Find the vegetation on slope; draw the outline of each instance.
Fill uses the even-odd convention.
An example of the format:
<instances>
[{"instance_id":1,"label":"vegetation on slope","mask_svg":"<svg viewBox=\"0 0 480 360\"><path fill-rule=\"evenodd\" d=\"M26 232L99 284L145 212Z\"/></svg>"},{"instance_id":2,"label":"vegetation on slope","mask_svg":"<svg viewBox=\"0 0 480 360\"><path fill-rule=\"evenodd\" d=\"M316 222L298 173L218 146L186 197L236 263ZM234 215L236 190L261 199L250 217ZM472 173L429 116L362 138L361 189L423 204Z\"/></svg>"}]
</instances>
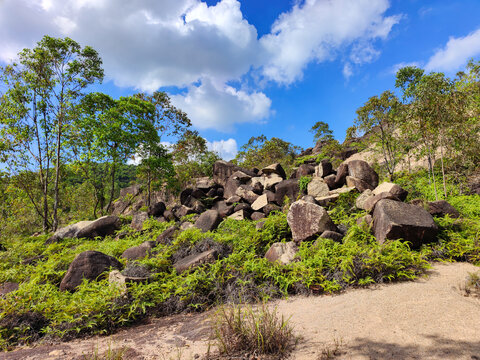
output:
<instances>
[{"instance_id":1,"label":"vegetation on slope","mask_svg":"<svg viewBox=\"0 0 480 360\"><path fill-rule=\"evenodd\" d=\"M461 260L480 264L480 200L478 195L456 195L449 199L463 215L460 219L436 218L441 230L438 242L425 246L418 251L411 250L407 244L397 240L379 244L365 226L357 226L355 220L365 213L354 209L355 194L344 194L330 212L333 222L350 225L347 234L341 243L326 239L318 242L305 242L301 244L297 261L285 266L270 263L263 256L273 242L288 241L291 236L284 212L267 217L261 230L257 230L253 221L226 219L216 231L204 233L194 228L181 232L170 245L159 245L156 255L137 262L136 266L143 266L153 273L152 281L130 285L127 295L106 279L84 283L73 293L59 291L59 284L74 256L85 250L96 250L118 258L125 249L155 238L171 224L147 221L142 232L134 232L126 226L123 230L129 234L121 239L108 238L101 240L72 239L44 246L45 236L12 238L3 244L7 250L0 253L0 283L9 281L21 283L19 289L0 299L1 316L0 331L3 348L44 336L66 339L86 334L105 333L137 321L148 315L163 315L183 311L202 311L216 304L259 301L291 294L316 294L339 291L348 287L416 278L428 268L430 260ZM178 275L171 265L179 252L190 253L205 246L223 246L224 258L212 264L198 267ZM413 188L427 195L432 186L424 186L425 175L419 174L405 179Z\"/></svg>"}]
</instances>

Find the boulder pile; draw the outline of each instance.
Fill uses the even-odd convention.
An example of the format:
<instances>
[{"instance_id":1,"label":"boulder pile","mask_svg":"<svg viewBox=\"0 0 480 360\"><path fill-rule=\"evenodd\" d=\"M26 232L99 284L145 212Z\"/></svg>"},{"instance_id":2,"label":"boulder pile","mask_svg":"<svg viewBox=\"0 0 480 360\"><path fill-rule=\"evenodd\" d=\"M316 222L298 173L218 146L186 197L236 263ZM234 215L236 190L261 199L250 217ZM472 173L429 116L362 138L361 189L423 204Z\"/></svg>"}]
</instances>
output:
<instances>
[{"instance_id":1,"label":"boulder pile","mask_svg":"<svg viewBox=\"0 0 480 360\"><path fill-rule=\"evenodd\" d=\"M356 207L366 211L367 215L358 220L359 225L366 223L380 244L389 239L408 241L411 247L418 248L423 244L435 240L438 230L432 216L458 216L458 212L445 201L422 203L405 203L408 192L395 183L379 183L379 176L366 161L356 160L341 164L336 171L328 160L317 163L311 160L297 168L289 178L280 164L272 164L262 169L249 170L224 161L217 161L213 168L213 178L197 178L194 186L184 189L180 194L176 203L167 204L163 201L155 201L147 208L140 200L141 189L137 184L122 190L120 198L115 202L112 215L92 221L84 221L58 230L47 242L55 242L67 237L88 238L102 237L113 234L120 229L121 222L118 215L132 215L130 227L142 232L144 221L152 217L160 222L175 221L175 225L169 228L156 238L125 250L121 256L128 263L154 255L158 244L169 245L178 233L192 227L196 227L203 232L214 231L225 218L260 220L289 203L287 220L292 233L292 242L273 244L264 256L270 261L285 265L295 261L300 243L307 241L323 241L329 239L340 243L348 229L344 224L334 224L325 206L336 201L342 193L354 191L361 193L356 200ZM93 280L109 269L115 269L110 276L111 281L126 287L127 283L149 279L147 275L135 276L120 271L122 264L114 258L95 251L88 251L78 255L71 264L60 286L62 290L74 291L84 278ZM214 243L206 242L197 250L177 254L171 265L180 273L200 265L214 262L227 254ZM300 178L307 175L312 177L305 191L300 189ZM258 222L257 229L261 229L262 222Z\"/></svg>"}]
</instances>

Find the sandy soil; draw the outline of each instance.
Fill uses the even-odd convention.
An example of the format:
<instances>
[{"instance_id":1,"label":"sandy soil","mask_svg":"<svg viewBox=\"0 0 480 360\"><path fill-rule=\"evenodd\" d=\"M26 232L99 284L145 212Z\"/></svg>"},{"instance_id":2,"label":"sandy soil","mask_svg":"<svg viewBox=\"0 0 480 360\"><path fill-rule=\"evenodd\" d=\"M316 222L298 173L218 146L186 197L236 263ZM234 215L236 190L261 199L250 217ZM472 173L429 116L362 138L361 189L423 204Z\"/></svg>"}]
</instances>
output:
<instances>
[{"instance_id":1,"label":"sandy soil","mask_svg":"<svg viewBox=\"0 0 480 360\"><path fill-rule=\"evenodd\" d=\"M288 317L302 339L290 359L308 360L318 360L326 349L332 350L338 347L339 353L334 359L480 359L480 299L471 297L465 297L460 289L468 273L480 270L472 265L464 263L435 265L426 278L417 281L377 286L366 289L353 289L335 296L295 297L273 303L281 313ZM107 349L128 348L125 358L150 360L189 359L199 358L207 352L209 331L208 324L210 313L182 315L150 320L148 324L142 324L107 337L97 337L65 343L53 344L39 344L34 347L24 348L0 355L0 359L48 360L53 359L81 359L83 354L90 354L97 349L100 354Z\"/></svg>"}]
</instances>

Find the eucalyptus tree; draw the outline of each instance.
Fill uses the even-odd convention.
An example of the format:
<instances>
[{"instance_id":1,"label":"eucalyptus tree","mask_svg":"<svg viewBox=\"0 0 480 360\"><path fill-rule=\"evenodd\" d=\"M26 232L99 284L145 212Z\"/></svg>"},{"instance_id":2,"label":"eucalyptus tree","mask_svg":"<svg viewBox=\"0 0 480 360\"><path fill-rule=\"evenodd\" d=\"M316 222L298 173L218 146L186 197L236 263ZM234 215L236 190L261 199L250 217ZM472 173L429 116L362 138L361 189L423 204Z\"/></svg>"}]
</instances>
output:
<instances>
[{"instance_id":1,"label":"eucalyptus tree","mask_svg":"<svg viewBox=\"0 0 480 360\"><path fill-rule=\"evenodd\" d=\"M153 104L134 96L124 97L115 100L108 95L101 93L89 93L83 100L77 113L77 118L74 123L74 135L70 144L72 151L87 177L92 184L96 201L94 212L99 208L101 212L110 210L115 193L116 170L119 164L124 163L134 157L139 148L150 148L159 143L159 136L154 125L155 109ZM106 182L108 178L110 183L110 192L108 202L106 198Z\"/></svg>"},{"instance_id":2,"label":"eucalyptus tree","mask_svg":"<svg viewBox=\"0 0 480 360\"><path fill-rule=\"evenodd\" d=\"M361 107L357 111L357 118L355 122L358 129L369 134L369 137L375 144L380 145L378 151L382 154L386 168L391 180L393 180L396 167L401 157L401 145L402 141L400 133L401 117L402 106L398 98L390 91L385 91L379 96L373 96Z\"/></svg>"},{"instance_id":3,"label":"eucalyptus tree","mask_svg":"<svg viewBox=\"0 0 480 360\"><path fill-rule=\"evenodd\" d=\"M468 64L465 72L459 73L455 83L455 89L450 104L452 113L458 126L454 126L450 129L451 133L451 140L450 144L454 147L453 152L456 156L455 158L457 167L471 168L480 163L480 61L475 61L471 60Z\"/></svg>"},{"instance_id":4,"label":"eucalyptus tree","mask_svg":"<svg viewBox=\"0 0 480 360\"><path fill-rule=\"evenodd\" d=\"M326 142L333 140L333 132L330 128L328 124L322 121L317 121L312 127L310 131L315 134L314 135L314 141L317 142L319 141Z\"/></svg>"},{"instance_id":5,"label":"eucalyptus tree","mask_svg":"<svg viewBox=\"0 0 480 360\"><path fill-rule=\"evenodd\" d=\"M408 127L424 145L429 165L429 169L432 175L436 198L438 199L434 169L436 153L439 149L443 184L444 196L447 197L446 181L445 176L445 149L449 146L451 130L453 127L458 126L457 119L452 111L453 101L456 95L454 82L442 73L434 72L426 74L421 70L416 68L407 67L399 70L397 74L397 87L404 89L404 98L409 98L410 102L408 105L410 116L408 123Z\"/></svg>"},{"instance_id":6,"label":"eucalyptus tree","mask_svg":"<svg viewBox=\"0 0 480 360\"><path fill-rule=\"evenodd\" d=\"M140 162L137 168L137 173L140 179L144 180L145 182L147 192L146 205L150 207L153 187L161 188L165 187L170 188L174 187L176 182L175 175L175 168L172 159L172 155L166 147L156 142L151 142L142 144L137 151L136 155L140 157Z\"/></svg>"},{"instance_id":7,"label":"eucalyptus tree","mask_svg":"<svg viewBox=\"0 0 480 360\"><path fill-rule=\"evenodd\" d=\"M192 126L191 122L186 113L174 106L166 93L161 91L155 91L153 94L149 95L142 93L135 94L134 96L140 99L151 103L154 107L154 112L153 123L161 138L166 136L179 138Z\"/></svg>"},{"instance_id":8,"label":"eucalyptus tree","mask_svg":"<svg viewBox=\"0 0 480 360\"><path fill-rule=\"evenodd\" d=\"M271 139L267 139L263 134L257 137L251 137L248 142L241 147L235 159L237 163L246 168L261 167L267 166L273 163L280 163L287 171L291 168L301 148L279 138L273 137Z\"/></svg>"},{"instance_id":9,"label":"eucalyptus tree","mask_svg":"<svg viewBox=\"0 0 480 360\"><path fill-rule=\"evenodd\" d=\"M172 147L172 159L175 166L178 183L180 188L189 183L194 177L210 176L212 175L213 165L219 158L218 154L213 151L208 150L207 141L195 130L186 130L183 135Z\"/></svg>"},{"instance_id":10,"label":"eucalyptus tree","mask_svg":"<svg viewBox=\"0 0 480 360\"><path fill-rule=\"evenodd\" d=\"M2 98L2 151L6 160L13 164L14 171L38 171L44 199L42 212L34 205L44 221L44 230L50 227L48 212L47 196L51 161L55 162L53 211L51 227L55 230L58 225L59 186L62 156L64 155L63 142L68 133L72 111L81 98L87 86L103 79L102 62L97 52L89 46L82 47L70 38L63 39L44 36L33 49L25 49L18 54L18 61L1 69L2 77L7 89Z\"/></svg>"}]
</instances>

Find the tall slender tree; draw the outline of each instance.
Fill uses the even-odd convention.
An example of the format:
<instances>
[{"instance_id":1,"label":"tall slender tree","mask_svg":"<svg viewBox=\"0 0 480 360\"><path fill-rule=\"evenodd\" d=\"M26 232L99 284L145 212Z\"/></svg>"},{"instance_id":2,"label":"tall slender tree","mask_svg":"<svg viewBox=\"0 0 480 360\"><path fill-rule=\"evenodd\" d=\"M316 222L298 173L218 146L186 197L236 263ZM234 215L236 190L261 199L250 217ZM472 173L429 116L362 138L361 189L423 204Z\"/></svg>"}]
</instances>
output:
<instances>
[{"instance_id":1,"label":"tall slender tree","mask_svg":"<svg viewBox=\"0 0 480 360\"><path fill-rule=\"evenodd\" d=\"M2 116L3 136L10 145L3 149L27 158L23 164L34 163L38 166L34 171L39 171L44 192L44 199L46 199L50 162L53 158L55 163L54 186L54 201L52 213L52 227L55 231L58 225L59 187L62 157L64 154L63 143L68 134L72 111L82 97L87 86L103 79L102 61L96 51L88 46L82 48L78 43L69 38L62 39L45 36L33 49L25 49L19 53L19 61L2 69L2 75L7 86L7 93L2 99L2 109L9 109ZM46 200L44 200L44 227L48 225ZM30 146L32 142L43 145L34 150Z\"/></svg>"}]
</instances>

